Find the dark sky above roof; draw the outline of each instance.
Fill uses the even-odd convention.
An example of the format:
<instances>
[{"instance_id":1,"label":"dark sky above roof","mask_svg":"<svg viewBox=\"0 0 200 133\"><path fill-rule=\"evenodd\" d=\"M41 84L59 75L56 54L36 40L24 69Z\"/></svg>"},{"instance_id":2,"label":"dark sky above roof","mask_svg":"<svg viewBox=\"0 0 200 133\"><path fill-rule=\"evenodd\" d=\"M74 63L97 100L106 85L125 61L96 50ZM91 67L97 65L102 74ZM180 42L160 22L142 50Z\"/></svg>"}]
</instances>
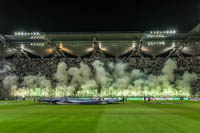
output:
<instances>
[{"instance_id":1,"label":"dark sky above roof","mask_svg":"<svg viewBox=\"0 0 200 133\"><path fill-rule=\"evenodd\" d=\"M64 3L58 0L54 0L44 1L45 0L35 1L31 2L31 0L22 1L18 0L2 0L0 4L0 33L11 33L15 31L29 31L52 32L67 32L108 31L135 31L156 30L161 29L165 30L170 28L171 29L176 29L179 31L187 31L191 30L194 26L200 23L200 0L161 0L157 1L153 0L132 0L132 2L126 2L125 0L117 1L94 1L89 3L84 0L82 2L66 0Z\"/></svg>"}]
</instances>

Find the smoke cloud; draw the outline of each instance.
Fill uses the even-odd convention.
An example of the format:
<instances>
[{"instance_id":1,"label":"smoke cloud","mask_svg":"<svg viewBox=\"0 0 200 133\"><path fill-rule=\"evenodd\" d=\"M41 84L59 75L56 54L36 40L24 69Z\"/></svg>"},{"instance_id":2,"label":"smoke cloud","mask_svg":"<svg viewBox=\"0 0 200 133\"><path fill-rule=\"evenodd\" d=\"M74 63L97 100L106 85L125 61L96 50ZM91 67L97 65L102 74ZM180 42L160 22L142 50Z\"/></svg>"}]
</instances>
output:
<instances>
[{"instance_id":1,"label":"smoke cloud","mask_svg":"<svg viewBox=\"0 0 200 133\"><path fill-rule=\"evenodd\" d=\"M182 95L187 96L191 95L192 84L197 80L196 74L187 72L184 73L181 78L177 79L174 73L177 68L177 64L176 61L169 59L163 66L159 75L149 74L145 73L138 69L134 69L130 70L128 64L123 62L113 63L104 64L103 62L97 60L92 63L91 66L82 62L76 67L68 68L67 64L63 62L58 64L56 73L54 75L55 80L54 84L43 75L31 75L24 77L23 82L19 82L17 76L6 76L2 82L5 95L30 96L58 97L75 96L112 96L142 96L146 95L157 96L175 96Z\"/></svg>"}]
</instances>

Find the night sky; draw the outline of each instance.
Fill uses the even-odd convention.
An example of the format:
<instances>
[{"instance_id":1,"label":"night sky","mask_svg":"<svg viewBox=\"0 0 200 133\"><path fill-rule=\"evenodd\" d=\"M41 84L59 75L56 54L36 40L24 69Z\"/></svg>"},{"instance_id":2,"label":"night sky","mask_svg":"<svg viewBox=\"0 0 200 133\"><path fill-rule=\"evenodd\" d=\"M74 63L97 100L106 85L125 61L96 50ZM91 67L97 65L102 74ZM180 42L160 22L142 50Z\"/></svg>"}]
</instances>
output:
<instances>
[{"instance_id":1,"label":"night sky","mask_svg":"<svg viewBox=\"0 0 200 133\"><path fill-rule=\"evenodd\" d=\"M41 1L37 1L31 2L30 0L22 1L18 0L6 1L1 0L0 7L0 33L12 33L15 31L26 31L55 32L78 32L113 31L135 31L156 30L175 29L179 31L187 31L191 30L194 26L200 23L200 1L196 0L162 0L158 1L148 0L132 0L132 2L127 2L124 0L120 1L122 2L100 1L87 2L84 0L81 2L75 1L71 2L67 0L65 2L61 2L58 0Z\"/></svg>"}]
</instances>

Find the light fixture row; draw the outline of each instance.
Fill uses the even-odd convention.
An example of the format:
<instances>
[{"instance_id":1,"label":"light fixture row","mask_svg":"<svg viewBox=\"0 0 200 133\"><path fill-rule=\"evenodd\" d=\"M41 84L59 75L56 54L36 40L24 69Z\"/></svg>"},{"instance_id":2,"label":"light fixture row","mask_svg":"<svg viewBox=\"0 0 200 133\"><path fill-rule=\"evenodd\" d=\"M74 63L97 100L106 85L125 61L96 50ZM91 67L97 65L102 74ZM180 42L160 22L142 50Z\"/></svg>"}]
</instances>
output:
<instances>
[{"instance_id":1,"label":"light fixture row","mask_svg":"<svg viewBox=\"0 0 200 133\"><path fill-rule=\"evenodd\" d=\"M146 44L151 45L165 45L165 42L163 41L158 41L156 42L149 42Z\"/></svg>"},{"instance_id":2,"label":"light fixture row","mask_svg":"<svg viewBox=\"0 0 200 133\"><path fill-rule=\"evenodd\" d=\"M23 36L30 35L40 35L40 33L38 32L15 32L14 35L19 35Z\"/></svg>"},{"instance_id":3,"label":"light fixture row","mask_svg":"<svg viewBox=\"0 0 200 133\"><path fill-rule=\"evenodd\" d=\"M177 31L175 30L169 30L165 31L150 31L151 34L176 34Z\"/></svg>"}]
</instances>

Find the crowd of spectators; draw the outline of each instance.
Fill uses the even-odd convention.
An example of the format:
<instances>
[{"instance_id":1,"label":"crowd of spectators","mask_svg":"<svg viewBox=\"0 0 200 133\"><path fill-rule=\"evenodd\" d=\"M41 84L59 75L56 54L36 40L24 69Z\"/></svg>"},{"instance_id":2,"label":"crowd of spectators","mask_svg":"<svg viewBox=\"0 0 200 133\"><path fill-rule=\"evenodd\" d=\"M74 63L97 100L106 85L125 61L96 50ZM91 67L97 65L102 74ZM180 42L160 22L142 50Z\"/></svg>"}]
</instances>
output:
<instances>
[{"instance_id":1,"label":"crowd of spectators","mask_svg":"<svg viewBox=\"0 0 200 133\"><path fill-rule=\"evenodd\" d=\"M56 71L57 66L59 62L64 62L66 63L68 67L73 67L78 66L80 62L83 62L87 64L91 64L95 59L96 58L55 58L51 57L53 58L42 58L44 59L38 58L13 58L1 59L0 68L1 71L6 63L7 64L12 68L12 69L5 74L9 74L12 73L20 77L24 77L28 75L35 75L39 74L44 75L47 77L52 77L53 75ZM110 62L114 62L116 63L120 61L124 62L129 64L129 69L139 69L148 73L156 74L160 74L162 67L163 69L164 63L168 60L164 57L158 57L154 58L146 57L143 58L139 57L133 57L128 59L126 58L117 58L112 57L108 58L103 58L100 60L106 64ZM197 74L200 74L200 68L199 70L200 62L200 58L196 57L185 57L181 58L177 57L173 57L170 59L176 60L178 68L175 72L178 76L182 74L186 71L191 72L193 72ZM3 75L1 72L1 76Z\"/></svg>"}]
</instances>

